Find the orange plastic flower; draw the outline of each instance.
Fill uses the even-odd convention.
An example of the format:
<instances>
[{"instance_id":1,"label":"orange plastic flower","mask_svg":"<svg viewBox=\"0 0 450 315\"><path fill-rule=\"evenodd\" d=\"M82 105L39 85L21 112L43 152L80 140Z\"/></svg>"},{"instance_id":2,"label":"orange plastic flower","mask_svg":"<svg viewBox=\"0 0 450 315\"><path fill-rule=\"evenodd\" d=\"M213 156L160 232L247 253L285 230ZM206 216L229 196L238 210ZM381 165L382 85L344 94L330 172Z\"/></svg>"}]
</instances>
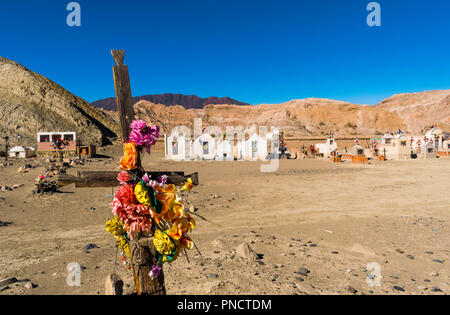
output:
<instances>
[{"instance_id":1,"label":"orange plastic flower","mask_svg":"<svg viewBox=\"0 0 450 315\"><path fill-rule=\"evenodd\" d=\"M179 241L175 241L177 242L177 245L180 249L181 250L184 248L191 250L193 247L194 243L190 237L188 236L183 236Z\"/></svg>"},{"instance_id":2,"label":"orange plastic flower","mask_svg":"<svg viewBox=\"0 0 450 315\"><path fill-rule=\"evenodd\" d=\"M178 218L180 219L176 219L171 229L167 231L167 234L171 237L176 240L181 240L188 232L192 231L195 227L195 221L191 218Z\"/></svg>"},{"instance_id":3,"label":"orange plastic flower","mask_svg":"<svg viewBox=\"0 0 450 315\"><path fill-rule=\"evenodd\" d=\"M177 217L181 217L184 209L180 202L179 203L178 198L175 192L175 185L168 185L165 189L158 186L156 187L157 191L156 199L161 202L162 206L161 216L164 220L168 221L172 221Z\"/></svg>"},{"instance_id":4,"label":"orange plastic flower","mask_svg":"<svg viewBox=\"0 0 450 315\"><path fill-rule=\"evenodd\" d=\"M133 170L137 168L138 156L138 151L134 142L129 142L124 145L124 151L125 155L122 158L120 164L120 169L123 170Z\"/></svg>"}]
</instances>

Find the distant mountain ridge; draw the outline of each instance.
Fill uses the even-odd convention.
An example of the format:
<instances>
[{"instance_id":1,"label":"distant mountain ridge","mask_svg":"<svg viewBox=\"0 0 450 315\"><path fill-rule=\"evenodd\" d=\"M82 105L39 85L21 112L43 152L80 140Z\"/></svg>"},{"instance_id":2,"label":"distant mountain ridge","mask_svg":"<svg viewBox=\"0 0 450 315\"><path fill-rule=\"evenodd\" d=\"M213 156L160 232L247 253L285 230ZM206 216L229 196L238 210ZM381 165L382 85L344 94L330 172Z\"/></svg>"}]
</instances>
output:
<instances>
[{"instance_id":1,"label":"distant mountain ridge","mask_svg":"<svg viewBox=\"0 0 450 315\"><path fill-rule=\"evenodd\" d=\"M395 131L400 129L407 133L422 134L435 124L445 131L450 131L450 90L417 92L416 93L395 95L374 106L368 105L358 105L346 102L327 99L310 98L299 100L294 100L280 104L268 104L241 106L231 105L209 105L202 109L186 109L181 106L167 106L146 101L140 101L134 105L136 117L160 126L163 133L170 133L175 126L186 126L192 129L194 120L201 117L203 126L217 126L225 130L227 126L276 126L281 128L287 137L298 137L327 135L331 130L338 136L377 135L381 135L387 130ZM108 111L112 118L118 119L117 112Z\"/></svg>"},{"instance_id":2,"label":"distant mountain ridge","mask_svg":"<svg viewBox=\"0 0 450 315\"><path fill-rule=\"evenodd\" d=\"M167 94L148 95L133 97L133 103L137 103L140 101L147 101L152 103L165 105L168 106L173 106L178 105L183 107L187 109L202 109L208 105L221 105L225 104L234 105L239 105L241 106L250 104L242 102L236 100L228 97L215 97L201 98L195 95L191 95L177 94L165 93ZM114 97L111 97L90 103L95 107L111 111L117 111L116 100Z\"/></svg>"}]
</instances>

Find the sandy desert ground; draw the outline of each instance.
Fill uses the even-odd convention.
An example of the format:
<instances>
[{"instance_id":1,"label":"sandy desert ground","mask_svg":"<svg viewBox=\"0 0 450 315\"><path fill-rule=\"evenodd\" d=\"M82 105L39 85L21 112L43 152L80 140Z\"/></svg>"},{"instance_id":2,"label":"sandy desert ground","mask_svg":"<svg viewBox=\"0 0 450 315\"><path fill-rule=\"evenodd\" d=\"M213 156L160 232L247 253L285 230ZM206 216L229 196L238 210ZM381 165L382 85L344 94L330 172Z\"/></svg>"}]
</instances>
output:
<instances>
[{"instance_id":1,"label":"sandy desert ground","mask_svg":"<svg viewBox=\"0 0 450 315\"><path fill-rule=\"evenodd\" d=\"M164 269L168 294L448 294L450 286L450 236L449 229L450 211L450 159L374 162L369 165L335 164L321 160L282 160L276 173L260 173L260 162L182 162L164 161L162 152L156 152L150 157L145 157L144 164L147 170L178 170L190 173L198 170L201 184L188 195L199 215L206 217L210 222L197 219L198 225L193 235L202 255L189 251L189 264L184 256ZM115 255L114 240L104 229L104 222L111 217L111 188L75 189L74 185L62 188L62 193L41 197L33 196L34 180L44 170L44 164L23 175L16 171L25 161L13 160L13 165L0 168L0 186L22 184L26 186L10 191L0 193L0 221L11 224L0 224L0 279L15 277L21 281L0 289L2 294L104 294L104 279L113 270ZM121 149L117 147L108 147L104 153L115 158L94 159L85 165L69 169L68 174L81 170L116 170ZM70 287L66 284L67 264L77 262L83 267L81 287ZM369 287L366 281L369 274L368 263L380 264L382 287ZM249 260L236 255L236 248L245 241L262 259ZM127 292L133 291L131 273L121 265L116 269L125 281ZM99 247L84 254L83 249L89 243ZM25 287L29 280L36 286L31 289Z\"/></svg>"}]
</instances>

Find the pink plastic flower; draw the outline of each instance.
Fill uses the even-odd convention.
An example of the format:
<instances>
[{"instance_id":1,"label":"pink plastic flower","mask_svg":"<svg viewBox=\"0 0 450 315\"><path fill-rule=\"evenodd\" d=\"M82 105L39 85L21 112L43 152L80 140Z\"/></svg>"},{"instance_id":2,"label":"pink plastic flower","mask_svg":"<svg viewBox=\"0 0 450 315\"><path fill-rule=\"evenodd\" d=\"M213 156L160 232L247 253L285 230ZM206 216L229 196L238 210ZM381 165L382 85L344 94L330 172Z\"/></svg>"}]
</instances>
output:
<instances>
[{"instance_id":1,"label":"pink plastic flower","mask_svg":"<svg viewBox=\"0 0 450 315\"><path fill-rule=\"evenodd\" d=\"M118 187L118 190L112 203L113 214L117 216L124 224L125 228L130 232L130 237L133 237L131 233L137 233L144 232L149 233L152 225L151 217L149 208L139 203L134 193L134 186L130 184L124 184Z\"/></svg>"},{"instance_id":2,"label":"pink plastic flower","mask_svg":"<svg viewBox=\"0 0 450 315\"><path fill-rule=\"evenodd\" d=\"M160 130L159 126L153 126L146 124L143 120L132 121L132 123L130 126L132 130L130 134L129 140L135 143L136 145L145 147L147 152L150 153L151 146L155 145L157 140L160 135Z\"/></svg>"},{"instance_id":3,"label":"pink plastic flower","mask_svg":"<svg viewBox=\"0 0 450 315\"><path fill-rule=\"evenodd\" d=\"M131 179L129 174L127 173L129 172L120 172L117 177L117 180L122 183L126 183L130 181Z\"/></svg>"},{"instance_id":4,"label":"pink plastic flower","mask_svg":"<svg viewBox=\"0 0 450 315\"><path fill-rule=\"evenodd\" d=\"M147 124L142 120L136 120L132 122L130 126L131 129L134 130L140 131L146 128L147 128Z\"/></svg>"}]
</instances>

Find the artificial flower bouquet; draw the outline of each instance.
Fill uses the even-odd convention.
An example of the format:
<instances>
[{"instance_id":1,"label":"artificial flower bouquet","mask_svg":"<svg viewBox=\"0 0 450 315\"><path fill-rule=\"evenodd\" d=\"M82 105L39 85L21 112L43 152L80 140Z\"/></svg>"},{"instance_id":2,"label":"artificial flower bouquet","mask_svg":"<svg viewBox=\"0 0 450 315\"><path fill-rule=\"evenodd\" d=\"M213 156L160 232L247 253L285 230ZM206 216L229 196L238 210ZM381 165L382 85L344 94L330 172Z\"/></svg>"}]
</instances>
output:
<instances>
[{"instance_id":1,"label":"artificial flower bouquet","mask_svg":"<svg viewBox=\"0 0 450 315\"><path fill-rule=\"evenodd\" d=\"M194 187L190 178L184 186L178 189L172 184L167 184L168 176L163 176L153 179L144 172L141 165L141 158L144 151L150 154L151 148L159 137L159 127L149 125L141 120L132 122L129 141L124 144L124 154L120 163L120 172L117 178L119 185L111 205L114 217L106 223L106 230L114 236L117 242L117 246L123 253L122 260L128 263L126 268L131 269L133 257L130 248L130 241L142 236L147 237L153 237L153 243L158 255L158 263L151 268L150 277L154 279L158 278L162 270L163 262L173 262L181 252L193 248L193 242L188 235L195 227L195 221L184 207L183 202L177 192L188 191Z\"/></svg>"}]
</instances>

